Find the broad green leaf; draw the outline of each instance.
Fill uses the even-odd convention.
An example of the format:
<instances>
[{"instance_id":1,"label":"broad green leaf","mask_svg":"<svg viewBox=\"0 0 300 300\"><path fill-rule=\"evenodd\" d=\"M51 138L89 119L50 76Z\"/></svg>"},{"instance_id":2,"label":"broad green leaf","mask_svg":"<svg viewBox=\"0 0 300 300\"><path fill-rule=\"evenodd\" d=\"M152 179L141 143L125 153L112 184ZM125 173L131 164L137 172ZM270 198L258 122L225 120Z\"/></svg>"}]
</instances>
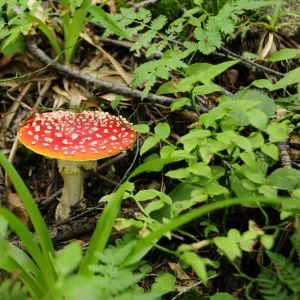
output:
<instances>
[{"instance_id":1,"label":"broad green leaf","mask_svg":"<svg viewBox=\"0 0 300 300\"><path fill-rule=\"evenodd\" d=\"M241 234L240 233L237 229L233 228L229 230L227 236L230 239L234 242L237 243L239 243L241 238Z\"/></svg>"},{"instance_id":2,"label":"broad green leaf","mask_svg":"<svg viewBox=\"0 0 300 300\"><path fill-rule=\"evenodd\" d=\"M179 168L181 169L172 170L166 173L165 176L166 176L177 179L186 178L190 176L190 172L183 168Z\"/></svg>"},{"instance_id":3,"label":"broad green leaf","mask_svg":"<svg viewBox=\"0 0 300 300\"><path fill-rule=\"evenodd\" d=\"M76 270L80 263L82 258L82 252L80 247L78 243L77 242L73 242L65 247L63 250L63 252L59 254L56 259L55 264L57 272L63 276L65 276L71 274L72 272Z\"/></svg>"},{"instance_id":4,"label":"broad green leaf","mask_svg":"<svg viewBox=\"0 0 300 300\"><path fill-rule=\"evenodd\" d=\"M258 192L266 197L276 197L277 195L277 189L269 185L262 185L258 187Z\"/></svg>"},{"instance_id":5,"label":"broad green leaf","mask_svg":"<svg viewBox=\"0 0 300 300\"><path fill-rule=\"evenodd\" d=\"M160 139L157 137L151 136L147 138L144 142L140 150L140 155L142 155L152 148L158 143Z\"/></svg>"},{"instance_id":6,"label":"broad green leaf","mask_svg":"<svg viewBox=\"0 0 300 300\"><path fill-rule=\"evenodd\" d=\"M229 190L225 187L219 184L215 183L211 183L205 187L205 191L208 195L213 196L215 196L225 194L229 194Z\"/></svg>"},{"instance_id":7,"label":"broad green leaf","mask_svg":"<svg viewBox=\"0 0 300 300\"><path fill-rule=\"evenodd\" d=\"M169 136L171 131L170 128L169 124L164 122L165 123L159 123L154 129L154 131L156 135L157 136L162 139L167 139Z\"/></svg>"},{"instance_id":8,"label":"broad green leaf","mask_svg":"<svg viewBox=\"0 0 300 300\"><path fill-rule=\"evenodd\" d=\"M250 90L252 89L245 91L241 91L235 94L232 98L238 100L236 99L243 100L251 100L258 101L259 103L253 107L258 109L265 113L268 118L272 117L275 113L276 106L274 100L263 93L257 90Z\"/></svg>"},{"instance_id":9,"label":"broad green leaf","mask_svg":"<svg viewBox=\"0 0 300 300\"><path fill-rule=\"evenodd\" d=\"M236 195L238 197L246 197L253 196L253 194L249 189L244 187L240 179L236 176L233 175L229 177L230 182L230 186L233 191Z\"/></svg>"},{"instance_id":10,"label":"broad green leaf","mask_svg":"<svg viewBox=\"0 0 300 300\"><path fill-rule=\"evenodd\" d=\"M275 84L274 84L272 89L270 89L273 90L281 89L293 84L299 83L300 73L300 67L297 68L289 72L285 77L281 79Z\"/></svg>"},{"instance_id":11,"label":"broad green leaf","mask_svg":"<svg viewBox=\"0 0 300 300\"><path fill-rule=\"evenodd\" d=\"M186 105L190 105L191 101L189 98L180 98L175 100L171 103L170 107L172 112L173 111L174 111L181 108L182 107Z\"/></svg>"},{"instance_id":12,"label":"broad green leaf","mask_svg":"<svg viewBox=\"0 0 300 300\"><path fill-rule=\"evenodd\" d=\"M211 266L211 261L208 259L199 257L196 253L192 252L184 252L180 257L181 260L183 261L192 268L197 275L204 284L205 286L207 283L208 277L206 269L206 263L210 262L209 263Z\"/></svg>"},{"instance_id":13,"label":"broad green leaf","mask_svg":"<svg viewBox=\"0 0 300 300\"><path fill-rule=\"evenodd\" d=\"M197 63L190 65L186 70L187 77L188 76L199 75L207 70L213 66L212 64L204 63Z\"/></svg>"},{"instance_id":14,"label":"broad green leaf","mask_svg":"<svg viewBox=\"0 0 300 300\"><path fill-rule=\"evenodd\" d=\"M168 94L175 94L176 92L176 86L174 82L173 81L169 81L167 82L166 82L160 86L156 93L157 95Z\"/></svg>"},{"instance_id":15,"label":"broad green leaf","mask_svg":"<svg viewBox=\"0 0 300 300\"><path fill-rule=\"evenodd\" d=\"M242 255L241 251L237 243L230 239L226 237L215 237L213 240L216 245L229 259L233 261L237 258L241 257Z\"/></svg>"},{"instance_id":16,"label":"broad green leaf","mask_svg":"<svg viewBox=\"0 0 300 300\"><path fill-rule=\"evenodd\" d=\"M187 157L178 155L176 156L172 156L164 158L161 158L149 161L142 164L137 167L132 173L129 177L129 179L144 172L149 172L153 170L155 168L169 164L173 162L181 161L187 159L185 158Z\"/></svg>"},{"instance_id":17,"label":"broad green leaf","mask_svg":"<svg viewBox=\"0 0 300 300\"><path fill-rule=\"evenodd\" d=\"M292 191L297 185L299 181L300 177L300 171L290 168L278 168L268 176L268 180L272 185L278 189L283 190Z\"/></svg>"},{"instance_id":18,"label":"broad green leaf","mask_svg":"<svg viewBox=\"0 0 300 300\"><path fill-rule=\"evenodd\" d=\"M230 295L231 294L225 293L223 293L219 292L215 294L208 299L211 300L237 300L237 298Z\"/></svg>"},{"instance_id":19,"label":"broad green leaf","mask_svg":"<svg viewBox=\"0 0 300 300\"><path fill-rule=\"evenodd\" d=\"M254 150L255 149L260 148L264 143L264 139L261 133L259 132L254 132L252 133L251 133L249 137L248 138L248 139L250 142Z\"/></svg>"},{"instance_id":20,"label":"broad green leaf","mask_svg":"<svg viewBox=\"0 0 300 300\"><path fill-rule=\"evenodd\" d=\"M193 91L195 95L203 95L210 94L214 92L220 92L222 90L221 87L215 84L203 84L205 85L195 87Z\"/></svg>"},{"instance_id":21,"label":"broad green leaf","mask_svg":"<svg viewBox=\"0 0 300 300\"><path fill-rule=\"evenodd\" d=\"M245 152L247 151L243 152L239 155L240 157L246 165L247 165L251 168L255 168L256 164L256 158L254 153L252 152Z\"/></svg>"},{"instance_id":22,"label":"broad green leaf","mask_svg":"<svg viewBox=\"0 0 300 300\"><path fill-rule=\"evenodd\" d=\"M278 147L274 144L266 144L262 145L260 149L261 149L261 151L276 161L279 159L279 151Z\"/></svg>"},{"instance_id":23,"label":"broad green leaf","mask_svg":"<svg viewBox=\"0 0 300 300\"><path fill-rule=\"evenodd\" d=\"M285 140L288 136L288 125L284 123L271 123L267 128L266 130L269 135L269 141L273 143L278 142L285 141Z\"/></svg>"},{"instance_id":24,"label":"broad green leaf","mask_svg":"<svg viewBox=\"0 0 300 300\"><path fill-rule=\"evenodd\" d=\"M273 248L274 242L274 237L271 235L263 235L260 239L261 243L264 247L265 249L270 250Z\"/></svg>"},{"instance_id":25,"label":"broad green leaf","mask_svg":"<svg viewBox=\"0 0 300 300\"><path fill-rule=\"evenodd\" d=\"M266 61L271 62L285 60L294 58L300 55L299 51L292 49L287 48L285 49L284 49L277 51L270 56L270 57L266 59Z\"/></svg>"},{"instance_id":26,"label":"broad green leaf","mask_svg":"<svg viewBox=\"0 0 300 300\"><path fill-rule=\"evenodd\" d=\"M130 128L137 132L142 133L148 133L150 130L149 126L145 124L139 124L137 125L132 125Z\"/></svg>"},{"instance_id":27,"label":"broad green leaf","mask_svg":"<svg viewBox=\"0 0 300 300\"><path fill-rule=\"evenodd\" d=\"M152 284L151 291L161 295L168 293L174 290L175 289L175 285L176 279L172 274L168 273L162 273L164 274L160 274L155 280L155 283Z\"/></svg>"},{"instance_id":28,"label":"broad green leaf","mask_svg":"<svg viewBox=\"0 0 300 300\"><path fill-rule=\"evenodd\" d=\"M265 177L259 170L251 168L246 165L243 165L241 169L246 178L247 178L251 181L255 183L262 184L264 184L266 180Z\"/></svg>"},{"instance_id":29,"label":"broad green leaf","mask_svg":"<svg viewBox=\"0 0 300 300\"><path fill-rule=\"evenodd\" d=\"M210 83L210 81L214 79L214 78L222 73L231 67L240 62L239 60L231 60L233 61L229 61L221 63L216 65L212 65L212 67L208 69L204 72L199 75L198 78L202 83Z\"/></svg>"},{"instance_id":30,"label":"broad green leaf","mask_svg":"<svg viewBox=\"0 0 300 300\"><path fill-rule=\"evenodd\" d=\"M259 59L259 56L255 54L249 52L245 52L244 51L243 56L249 59Z\"/></svg>"},{"instance_id":31,"label":"broad green leaf","mask_svg":"<svg viewBox=\"0 0 300 300\"><path fill-rule=\"evenodd\" d=\"M165 206L165 203L163 201L159 200L155 201L153 201L148 204L145 209L146 214L150 214L151 212L159 210Z\"/></svg>"},{"instance_id":32,"label":"broad green leaf","mask_svg":"<svg viewBox=\"0 0 300 300\"><path fill-rule=\"evenodd\" d=\"M160 157L163 158L169 157L175 150L176 148L174 146L166 145L162 147L160 151Z\"/></svg>"},{"instance_id":33,"label":"broad green leaf","mask_svg":"<svg viewBox=\"0 0 300 300\"><path fill-rule=\"evenodd\" d=\"M201 176L208 178L212 178L212 172L210 167L206 165L203 162L199 162L185 169L188 171L196 175Z\"/></svg>"},{"instance_id":34,"label":"broad green leaf","mask_svg":"<svg viewBox=\"0 0 300 300\"><path fill-rule=\"evenodd\" d=\"M246 151L251 152L252 150L252 146L250 142L246 137L242 136L236 136L236 137L232 142L242 149Z\"/></svg>"},{"instance_id":35,"label":"broad green leaf","mask_svg":"<svg viewBox=\"0 0 300 300\"><path fill-rule=\"evenodd\" d=\"M211 136L211 131L207 130L199 129L195 129L193 130L192 130L187 134L183 136L180 138L180 142L182 142L192 140L196 138L198 139L202 139Z\"/></svg>"},{"instance_id":36,"label":"broad green leaf","mask_svg":"<svg viewBox=\"0 0 300 300\"><path fill-rule=\"evenodd\" d=\"M262 130L267 126L268 122L268 118L265 113L258 109L252 109L247 112L248 119L251 125L256 128Z\"/></svg>"}]
</instances>

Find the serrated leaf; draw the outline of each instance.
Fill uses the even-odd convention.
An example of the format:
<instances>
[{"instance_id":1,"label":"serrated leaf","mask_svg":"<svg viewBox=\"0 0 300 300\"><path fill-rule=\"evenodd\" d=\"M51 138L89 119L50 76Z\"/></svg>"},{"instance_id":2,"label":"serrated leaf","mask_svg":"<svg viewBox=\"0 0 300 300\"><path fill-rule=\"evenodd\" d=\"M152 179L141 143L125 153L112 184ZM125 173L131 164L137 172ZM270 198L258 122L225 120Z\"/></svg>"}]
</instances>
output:
<instances>
[{"instance_id":1,"label":"serrated leaf","mask_svg":"<svg viewBox=\"0 0 300 300\"><path fill-rule=\"evenodd\" d=\"M162 15L160 15L160 16L156 18L156 19L151 22L151 28L158 31L162 29L165 24L167 23L167 19L166 16Z\"/></svg>"}]
</instances>

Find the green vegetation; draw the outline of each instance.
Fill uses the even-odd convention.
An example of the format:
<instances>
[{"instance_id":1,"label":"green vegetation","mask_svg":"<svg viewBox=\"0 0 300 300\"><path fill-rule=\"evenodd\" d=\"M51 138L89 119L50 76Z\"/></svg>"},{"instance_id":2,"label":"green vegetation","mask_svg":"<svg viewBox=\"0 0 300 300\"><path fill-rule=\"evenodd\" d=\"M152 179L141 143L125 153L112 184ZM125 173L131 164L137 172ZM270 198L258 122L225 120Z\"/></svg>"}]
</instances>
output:
<instances>
[{"instance_id":1,"label":"green vegetation","mask_svg":"<svg viewBox=\"0 0 300 300\"><path fill-rule=\"evenodd\" d=\"M299 60L299 49L279 47L274 50L271 43L259 38L260 53L245 52L230 57L218 52L237 30L245 40L247 31L258 27L266 31L263 36L270 36L280 27L277 23L281 1L277 5L268 22L252 20L275 1L181 1L173 0L172 13L163 9L167 1L161 1L151 9L140 8L136 11L121 6L119 14L109 15L101 6L93 5L88 1L52 3L45 15L47 22L35 14L37 7L28 8L24 3L18 13L10 14L11 5L2 4L2 54L9 54L24 51L24 36L34 24L44 42L48 39L57 59L63 54L65 62L70 63L77 57L80 35L89 22L104 25L103 36L132 42L130 52L137 54L142 50L145 55L133 71L132 89L143 89L142 99L151 92L169 97L170 107L160 105L157 115L146 114L148 108L142 100L127 102L126 106L134 120L132 127L139 134L138 161L126 162L125 177L113 177L119 170L111 168L108 178L117 188L102 190L100 202L104 207L96 221L97 225L84 252L77 241L70 241L58 255L48 232L46 223L21 176L21 166L16 170L1 151L0 162L29 216L37 238L8 208L0 207L0 268L14 276L0 283L0 298L7 299L54 299L172 299L179 290L178 283L183 278L196 279L178 299L209 299L213 300L254 299L299 299L299 256L300 173L299 164L292 162L285 164L281 147L287 143L290 137L299 135L300 67L292 62ZM253 76L235 87L233 83L228 91L223 78L230 70ZM212 288L215 279L226 282L229 272L239 286L232 286ZM117 95L110 105L100 107L123 113L121 99ZM55 11L61 20L60 31L54 27L49 12ZM25 251L18 248L8 238L12 231L23 244ZM132 212L128 215L121 214L124 202ZM112 242L108 241L114 235L116 229L122 237ZM182 113L189 114L190 120L184 122ZM201 296L196 292L201 280ZM181 14L181 7L189 9ZM166 15L157 14L164 11Z\"/></svg>"}]
</instances>

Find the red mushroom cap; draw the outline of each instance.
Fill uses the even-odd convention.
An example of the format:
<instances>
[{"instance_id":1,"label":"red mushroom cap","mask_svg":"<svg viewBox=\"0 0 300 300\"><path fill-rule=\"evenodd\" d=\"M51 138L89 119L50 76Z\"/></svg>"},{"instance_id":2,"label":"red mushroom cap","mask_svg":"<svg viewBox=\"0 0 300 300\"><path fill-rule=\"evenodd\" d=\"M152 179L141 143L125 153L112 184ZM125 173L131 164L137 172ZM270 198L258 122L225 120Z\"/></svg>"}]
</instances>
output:
<instances>
[{"instance_id":1,"label":"red mushroom cap","mask_svg":"<svg viewBox=\"0 0 300 300\"><path fill-rule=\"evenodd\" d=\"M84 111L80 113L65 111L55 111L47 113L37 114L26 122L18 131L18 138L26 147L37 153L53 158L76 161L81 161L96 160L115 155L128 149L136 142L136 132L127 126L133 125L121 116L117 117L105 112L93 111Z\"/></svg>"}]
</instances>

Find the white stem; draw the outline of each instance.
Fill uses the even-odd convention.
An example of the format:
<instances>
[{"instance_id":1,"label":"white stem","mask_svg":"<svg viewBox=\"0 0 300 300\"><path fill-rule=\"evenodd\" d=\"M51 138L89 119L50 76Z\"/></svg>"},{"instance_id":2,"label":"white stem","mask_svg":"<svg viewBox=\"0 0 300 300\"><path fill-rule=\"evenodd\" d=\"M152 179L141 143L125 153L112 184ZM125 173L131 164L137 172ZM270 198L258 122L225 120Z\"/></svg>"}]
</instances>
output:
<instances>
[{"instance_id":1,"label":"white stem","mask_svg":"<svg viewBox=\"0 0 300 300\"><path fill-rule=\"evenodd\" d=\"M70 174L62 173L62 176L64 180L64 185L62 193L62 196L56 210L56 220L60 220L68 218L70 213L70 207L74 205L79 202L83 197L83 190L84 176L83 172L79 172L81 173L74 174Z\"/></svg>"},{"instance_id":2,"label":"white stem","mask_svg":"<svg viewBox=\"0 0 300 300\"><path fill-rule=\"evenodd\" d=\"M58 164L59 170L64 180L64 185L62 195L60 202L57 207L56 214L56 220L62 220L68 218L70 213L70 207L78 203L83 197L84 172L84 170L95 169L97 164L97 161L72 161L58 160Z\"/></svg>"}]
</instances>

